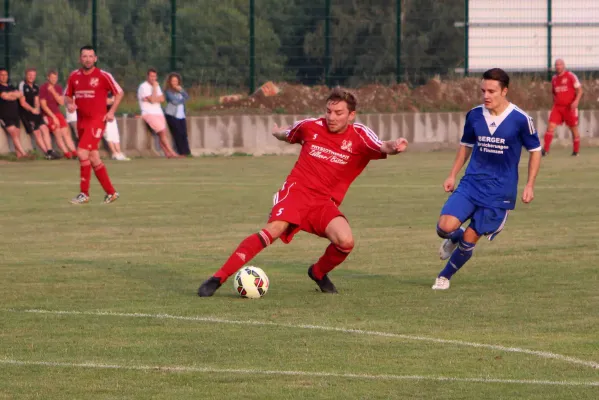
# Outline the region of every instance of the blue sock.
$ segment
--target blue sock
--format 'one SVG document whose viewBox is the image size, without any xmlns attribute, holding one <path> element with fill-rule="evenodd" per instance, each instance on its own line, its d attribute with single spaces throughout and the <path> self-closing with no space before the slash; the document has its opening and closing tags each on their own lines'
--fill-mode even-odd
<svg viewBox="0 0 599 400">
<path fill-rule="evenodd" d="M 462 239 L 464 232 L 461 228 L 459 228 L 452 232 L 447 232 L 443 231 L 437 224 L 437 233 L 441 238 L 446 239 L 450 239 L 452 243 L 456 243 L 460 241 Z"/>
<path fill-rule="evenodd" d="M 453 231 L 450 235 L 449 239 L 450 239 L 452 243 L 456 243 L 462 240 L 464 233 L 464 232 L 462 229 L 458 228 L 457 230 Z"/>
<path fill-rule="evenodd" d="M 460 240 L 458 248 L 453 252 L 449 260 L 444 269 L 440 272 L 439 277 L 444 277 L 450 279 L 471 257 L 476 243 L 465 242 L 464 239 Z"/>
</svg>

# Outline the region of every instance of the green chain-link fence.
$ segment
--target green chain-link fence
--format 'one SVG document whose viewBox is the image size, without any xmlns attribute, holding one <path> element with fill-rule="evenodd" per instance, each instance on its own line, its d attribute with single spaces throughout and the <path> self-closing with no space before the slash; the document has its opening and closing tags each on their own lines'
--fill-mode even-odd
<svg viewBox="0 0 599 400">
<path fill-rule="evenodd" d="M 4 0 L 4 16 L 14 18 L 15 24 L 4 24 L 0 33 L 3 58 L 16 81 L 26 67 L 34 66 L 41 70 L 57 68 L 63 80 L 68 72 L 76 68 L 79 46 L 96 42 L 100 66 L 110 71 L 128 89 L 134 88 L 144 77 L 146 69 L 151 66 L 158 69 L 163 78 L 171 69 L 181 72 L 187 85 L 212 87 L 224 91 L 251 90 L 268 80 L 315 84 L 358 86 L 374 83 L 406 82 L 419 85 L 435 75 L 451 76 L 496 66 L 505 67 L 511 70 L 546 73 L 555 56 L 566 57 L 569 64 L 584 70 L 599 70 L 599 0 L 505 0 L 500 2 L 489 0 L 362 0 L 358 1 L 342 0 Z"/>
</svg>

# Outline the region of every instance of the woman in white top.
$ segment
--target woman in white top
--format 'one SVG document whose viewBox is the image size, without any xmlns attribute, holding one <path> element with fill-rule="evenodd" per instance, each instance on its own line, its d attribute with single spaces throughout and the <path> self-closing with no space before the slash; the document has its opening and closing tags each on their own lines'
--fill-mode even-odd
<svg viewBox="0 0 599 400">
<path fill-rule="evenodd" d="M 165 112 L 166 120 L 176 145 L 177 152 L 182 155 L 191 156 L 188 140 L 185 110 L 185 102 L 190 98 L 182 86 L 181 76 L 177 73 L 173 72 L 168 75 L 166 82 L 165 91 L 167 104 Z"/>
</svg>

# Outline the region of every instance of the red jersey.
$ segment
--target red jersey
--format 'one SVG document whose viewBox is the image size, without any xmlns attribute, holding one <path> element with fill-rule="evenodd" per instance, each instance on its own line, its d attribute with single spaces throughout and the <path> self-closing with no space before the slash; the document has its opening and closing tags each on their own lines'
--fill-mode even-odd
<svg viewBox="0 0 599 400">
<path fill-rule="evenodd" d="M 98 68 L 94 68 L 89 74 L 85 74 L 82 68 L 71 73 L 67 81 L 65 92 L 65 96 L 76 97 L 78 123 L 91 121 L 95 122 L 102 121 L 106 114 L 106 104 L 109 91 L 115 94 L 124 92 L 114 79 L 111 74 Z"/>
<path fill-rule="evenodd" d="M 289 143 L 301 143 L 302 147 L 299 157 L 287 180 L 289 182 L 298 182 L 302 187 L 307 188 L 316 194 L 330 197 L 339 190 L 342 192 L 341 199 L 334 199 L 340 203 L 351 183 L 362 171 L 370 160 L 385 158 L 386 154 L 381 152 L 382 143 L 374 132 L 362 124 L 350 124 L 343 133 L 333 133 L 328 130 L 326 119 L 319 119 L 308 119 L 297 122 L 287 133 L 287 139 Z M 341 189 L 336 189 L 341 182 Z"/>
<path fill-rule="evenodd" d="M 565 71 L 560 75 L 555 75 L 552 79 L 552 90 L 554 98 L 554 106 L 570 106 L 576 97 L 576 89 L 580 87 L 581 85 L 575 74 L 569 71 Z"/>
</svg>

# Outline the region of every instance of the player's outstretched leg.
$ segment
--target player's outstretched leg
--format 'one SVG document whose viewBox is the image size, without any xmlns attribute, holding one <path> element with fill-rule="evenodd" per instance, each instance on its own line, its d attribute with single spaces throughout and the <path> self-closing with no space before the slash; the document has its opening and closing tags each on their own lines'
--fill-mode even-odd
<svg viewBox="0 0 599 400">
<path fill-rule="evenodd" d="M 108 175 L 107 169 L 103 163 L 97 150 L 93 150 L 90 154 L 90 160 L 92 163 L 94 172 L 97 178 L 104 190 L 106 194 L 104 199 L 104 203 L 107 204 L 111 203 L 115 201 L 119 198 L 119 194 L 114 188 Z"/>
<path fill-rule="evenodd" d="M 447 232 L 442 229 L 438 223 L 437 228 L 437 232 L 438 236 L 444 239 L 439 249 L 439 255 L 441 260 L 445 260 L 448 259 L 457 247 L 460 240 L 462 239 L 465 228 L 461 227 L 450 232 Z"/>
<path fill-rule="evenodd" d="M 235 273 L 248 262 L 282 235 L 288 227 L 289 223 L 282 221 L 274 221 L 267 224 L 266 227 L 259 232 L 249 236 L 242 241 L 219 270 L 211 277 L 202 283 L 198 290 L 199 297 L 209 297 L 213 295 L 228 278 Z"/>
<path fill-rule="evenodd" d="M 468 228 L 463 234 L 459 241 L 456 249 L 454 250 L 445 267 L 439 274 L 435 281 L 435 283 L 431 288 L 435 290 L 445 290 L 450 288 L 450 280 L 455 273 L 472 257 L 473 251 L 479 236 L 472 228 Z"/>
<path fill-rule="evenodd" d="M 544 144 L 542 150 L 542 155 L 544 156 L 548 154 L 550 150 L 551 144 L 554 137 L 554 131 L 557 125 L 553 122 L 550 122 L 547 130 L 544 136 Z"/>
<path fill-rule="evenodd" d="M 325 230 L 325 235 L 331 242 L 319 260 L 308 269 L 308 275 L 318 286 L 323 293 L 338 293 L 336 287 L 328 277 L 328 273 L 343 262 L 351 252 L 354 246 L 354 241 L 352 232 L 348 222 L 343 216 L 337 216 L 330 221 Z"/>
<path fill-rule="evenodd" d="M 571 129 L 572 138 L 573 142 L 573 149 L 572 156 L 577 156 L 579 155 L 580 147 L 580 136 L 578 128 L 578 126 L 572 126 Z"/>
<path fill-rule="evenodd" d="M 91 163 L 89 159 L 89 151 L 79 148 L 78 151 L 78 157 L 80 165 L 80 193 L 74 198 L 71 201 L 72 204 L 84 204 L 89 202 L 89 193 L 91 174 Z"/>
</svg>

